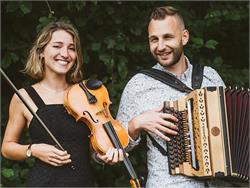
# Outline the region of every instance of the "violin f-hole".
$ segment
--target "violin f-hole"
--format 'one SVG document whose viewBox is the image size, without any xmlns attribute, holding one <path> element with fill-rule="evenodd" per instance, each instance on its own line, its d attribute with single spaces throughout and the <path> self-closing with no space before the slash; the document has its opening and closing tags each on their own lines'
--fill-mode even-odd
<svg viewBox="0 0 250 188">
<path fill-rule="evenodd" d="M 98 120 L 94 120 L 94 119 L 91 114 L 87 111 L 83 111 L 83 114 L 84 116 L 86 112 L 94 123 L 98 123 L 99 121 Z"/>
</svg>

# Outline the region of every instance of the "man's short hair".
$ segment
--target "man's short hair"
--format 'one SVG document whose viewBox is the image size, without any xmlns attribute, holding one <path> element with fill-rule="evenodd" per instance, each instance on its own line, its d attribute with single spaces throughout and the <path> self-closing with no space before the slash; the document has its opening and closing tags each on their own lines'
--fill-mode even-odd
<svg viewBox="0 0 250 188">
<path fill-rule="evenodd" d="M 154 19 L 155 20 L 162 20 L 164 19 L 168 16 L 176 16 L 181 24 L 183 24 L 183 25 L 185 29 L 185 26 L 183 18 L 179 13 L 178 9 L 175 8 L 171 6 L 165 6 L 163 7 L 156 7 L 152 12 L 150 18 L 150 20 Z"/>
</svg>

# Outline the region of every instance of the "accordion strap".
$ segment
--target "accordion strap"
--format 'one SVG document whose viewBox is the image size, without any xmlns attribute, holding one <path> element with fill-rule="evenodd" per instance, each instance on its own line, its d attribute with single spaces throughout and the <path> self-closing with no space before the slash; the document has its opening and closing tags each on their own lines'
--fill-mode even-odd
<svg viewBox="0 0 250 188">
<path fill-rule="evenodd" d="M 192 91 L 192 89 L 187 86 L 182 82 L 174 76 L 168 73 L 157 69 L 152 68 L 147 70 L 142 70 L 139 72 L 147 75 L 168 85 L 182 92 L 186 92 L 188 93 Z"/>
<path fill-rule="evenodd" d="M 160 152 L 163 156 L 167 156 L 168 155 L 168 151 L 161 146 L 147 131 L 146 133 L 150 139 L 154 147 L 156 147 Z"/>
<path fill-rule="evenodd" d="M 152 68 L 150 69 L 141 70 L 139 73 L 142 73 L 153 78 L 162 82 L 182 92 L 190 93 L 193 89 L 198 89 L 201 87 L 203 79 L 204 65 L 199 64 L 195 64 L 193 65 L 192 78 L 192 89 L 187 86 L 173 75 L 169 74 L 171 73 L 164 72 L 160 70 Z M 157 148 L 161 153 L 163 156 L 167 156 L 169 154 L 168 153 L 150 134 L 146 132 L 148 136 L 152 142 L 153 146 Z"/>
<path fill-rule="evenodd" d="M 192 78 L 192 87 L 193 89 L 197 89 L 201 88 L 202 83 L 203 79 L 204 67 L 204 65 L 199 64 L 195 64 L 193 65 Z"/>
<path fill-rule="evenodd" d="M 139 73 L 142 73 L 149 76 L 166 84 L 182 92 L 190 93 L 193 89 L 197 89 L 201 88 L 201 86 L 203 79 L 204 65 L 199 64 L 195 64 L 193 65 L 192 78 L 192 88 L 190 88 L 173 75 L 169 73 L 161 71 L 162 70 L 154 69 L 155 68 L 141 70 Z"/>
</svg>

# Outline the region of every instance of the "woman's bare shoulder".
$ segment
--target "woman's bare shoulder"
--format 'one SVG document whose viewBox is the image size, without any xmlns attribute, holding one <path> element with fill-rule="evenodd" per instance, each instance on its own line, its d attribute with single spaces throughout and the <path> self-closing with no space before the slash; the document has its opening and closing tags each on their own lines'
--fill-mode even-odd
<svg viewBox="0 0 250 188">
<path fill-rule="evenodd" d="M 29 115 L 28 116 L 32 115 L 28 112 L 28 110 L 26 106 L 19 96 L 15 93 L 12 98 L 11 100 L 10 109 L 11 111 L 11 107 L 15 112 L 15 110 L 19 111 L 25 115 L 23 116 L 25 116 Z M 34 103 L 24 88 L 22 88 L 18 90 L 19 94 L 23 99 L 32 109 L 32 110 L 36 111 L 37 109 L 36 105 Z M 25 117 L 29 119 L 31 117 Z"/>
</svg>

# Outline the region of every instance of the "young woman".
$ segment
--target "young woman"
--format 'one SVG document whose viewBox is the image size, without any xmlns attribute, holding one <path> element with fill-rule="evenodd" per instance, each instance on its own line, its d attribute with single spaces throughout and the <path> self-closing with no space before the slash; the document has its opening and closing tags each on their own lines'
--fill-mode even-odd
<svg viewBox="0 0 250 188">
<path fill-rule="evenodd" d="M 36 112 L 66 151 L 59 150 L 48 134 L 45 130 L 32 115 L 21 101 L 16 94 L 13 95 L 9 109 L 9 118 L 2 145 L 2 153 L 4 157 L 13 160 L 24 160 L 29 157 L 33 156 L 36 160 L 34 167 L 30 171 L 27 181 L 27 186 L 36 187 L 59 187 L 64 186 L 71 187 L 82 186 L 94 186 L 94 180 L 90 164 L 89 129 L 83 122 L 76 122 L 74 118 L 67 113 L 63 105 L 65 93 L 70 86 L 75 83 L 82 80 L 81 65 L 82 67 L 82 56 L 79 36 L 77 31 L 71 24 L 63 22 L 52 22 L 42 29 L 32 47 L 24 72 L 28 74 L 33 78 L 39 80 L 36 84 L 19 90 L 20 94 L 24 97 L 33 110 Z M 104 156 L 96 155 L 103 161 L 110 164 L 123 160 L 122 152 L 111 148 Z M 18 143 L 22 132 L 28 126 L 33 144 L 27 145 L 22 145 Z M 73 164 L 74 168 L 71 168 Z"/>
</svg>

